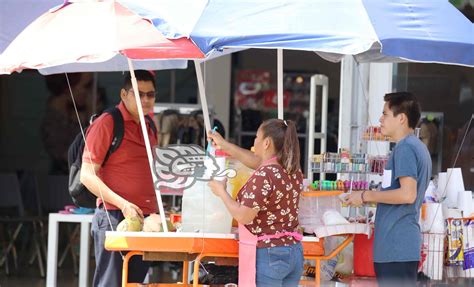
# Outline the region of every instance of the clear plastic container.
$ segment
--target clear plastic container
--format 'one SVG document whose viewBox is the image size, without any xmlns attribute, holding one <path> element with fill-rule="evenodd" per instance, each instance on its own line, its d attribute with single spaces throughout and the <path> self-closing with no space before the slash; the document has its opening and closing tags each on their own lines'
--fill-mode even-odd
<svg viewBox="0 0 474 287">
<path fill-rule="evenodd" d="M 341 211 L 341 204 L 339 198 L 336 196 L 323 196 L 311 197 L 301 196 L 299 203 L 299 220 L 300 226 L 304 228 L 305 232 L 310 233 L 314 232 L 315 229 L 321 226 L 324 226 L 323 220 L 323 216 L 326 211 L 331 210 Z"/>
<path fill-rule="evenodd" d="M 184 190 L 182 202 L 182 219 L 181 230 L 184 232 L 220 233 L 231 233 L 232 217 L 220 198 L 213 194 L 205 181 L 197 181 L 194 185 Z M 227 189 L 229 193 L 229 187 Z"/>
</svg>

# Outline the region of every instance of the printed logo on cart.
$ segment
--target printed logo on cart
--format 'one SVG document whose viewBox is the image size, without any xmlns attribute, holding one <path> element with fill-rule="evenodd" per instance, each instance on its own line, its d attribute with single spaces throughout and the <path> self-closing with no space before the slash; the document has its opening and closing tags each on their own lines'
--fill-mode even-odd
<svg viewBox="0 0 474 287">
<path fill-rule="evenodd" d="M 227 169 L 223 166 L 219 166 L 217 159 L 213 156 L 206 153 L 204 149 L 199 145 L 170 145 L 166 147 L 154 147 L 154 166 L 153 171 L 157 177 L 155 184 L 156 188 L 160 188 L 164 187 L 169 189 L 180 190 L 189 188 L 199 181 L 204 182 L 216 179 L 221 179 L 225 177 L 232 178 L 236 176 L 236 171 L 233 169 Z"/>
</svg>

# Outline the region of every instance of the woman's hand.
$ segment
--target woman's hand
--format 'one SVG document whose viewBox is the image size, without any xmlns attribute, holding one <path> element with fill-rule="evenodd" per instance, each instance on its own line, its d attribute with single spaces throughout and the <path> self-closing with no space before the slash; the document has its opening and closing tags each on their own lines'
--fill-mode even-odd
<svg viewBox="0 0 474 287">
<path fill-rule="evenodd" d="M 137 217 L 141 223 L 143 223 L 144 217 L 142 210 L 136 205 L 130 202 L 126 201 L 125 202 L 123 205 L 121 210 L 125 218 L 130 218 Z"/>
<path fill-rule="evenodd" d="M 225 150 L 225 146 L 227 143 L 227 142 L 219 133 L 214 131 L 214 132 L 207 132 L 208 140 L 211 140 L 213 145 L 216 149 L 220 149 Z"/>
<path fill-rule="evenodd" d="M 219 180 L 212 180 L 208 182 L 208 185 L 213 193 L 217 196 L 220 197 L 223 195 L 227 193 L 226 188 L 227 179 L 221 181 Z"/>
</svg>

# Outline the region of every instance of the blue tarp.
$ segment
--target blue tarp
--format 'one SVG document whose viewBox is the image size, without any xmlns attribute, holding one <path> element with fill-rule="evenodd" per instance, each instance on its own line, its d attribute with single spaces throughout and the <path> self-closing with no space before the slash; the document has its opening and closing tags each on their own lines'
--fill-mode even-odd
<svg viewBox="0 0 474 287">
<path fill-rule="evenodd" d="M 344 55 L 354 55 L 358 61 L 401 61 L 431 62 L 474 66 L 474 29 L 471 22 L 446 0 L 410 0 L 398 1 L 364 0 L 289 0 L 285 1 L 269 0 L 250 1 L 246 0 L 149 0 L 145 1 L 129 0 L 118 0 L 124 5 L 146 18 L 151 19 L 158 29 L 169 38 L 190 37 L 206 54 L 227 48 L 278 48 L 314 51 L 328 59 L 338 60 Z"/>
<path fill-rule="evenodd" d="M 421 62 L 439 62 L 474 66 L 474 25 L 456 8 L 447 1 L 443 0 L 390 1 L 363 0 L 364 4 L 380 42 L 382 46 L 381 54 L 391 57 L 396 57 Z"/>
</svg>

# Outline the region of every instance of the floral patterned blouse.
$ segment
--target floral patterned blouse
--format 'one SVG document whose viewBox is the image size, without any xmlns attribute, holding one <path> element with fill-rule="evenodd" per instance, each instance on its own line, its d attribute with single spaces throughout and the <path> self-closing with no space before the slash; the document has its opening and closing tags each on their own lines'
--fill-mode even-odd
<svg viewBox="0 0 474 287">
<path fill-rule="evenodd" d="M 295 232 L 299 224 L 298 219 L 298 210 L 299 198 L 302 187 L 303 176 L 300 170 L 290 176 L 283 167 L 277 164 L 272 164 L 259 167 L 242 188 L 237 196 L 237 200 L 240 204 L 259 211 L 257 215 L 251 223 L 246 225 L 247 229 L 256 236 L 271 235 L 283 232 Z M 258 242 L 257 247 L 260 248 L 280 246 L 288 246 L 296 243 L 292 236 L 285 236 L 277 239 L 271 239 Z"/>
</svg>

